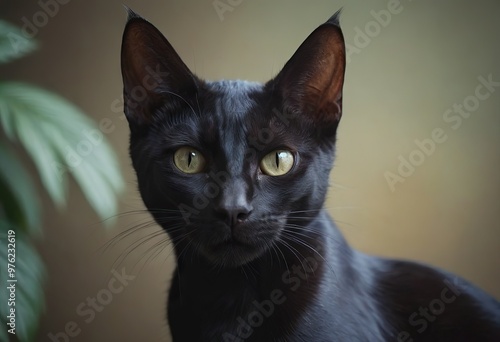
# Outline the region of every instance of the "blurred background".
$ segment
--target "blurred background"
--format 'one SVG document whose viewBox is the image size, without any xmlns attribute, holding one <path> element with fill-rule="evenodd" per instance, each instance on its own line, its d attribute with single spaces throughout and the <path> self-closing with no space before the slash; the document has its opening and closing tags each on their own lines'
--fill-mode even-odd
<svg viewBox="0 0 500 342">
<path fill-rule="evenodd" d="M 105 134 L 118 154 L 127 189 L 121 200 L 117 224 L 106 229 L 73 182 L 70 187 L 68 208 L 62 213 L 54 210 L 47 199 L 43 200 L 44 235 L 36 244 L 48 271 L 45 312 L 42 318 L 37 341 L 51 341 L 50 337 L 68 329 L 73 335 L 68 341 L 171 341 L 165 317 L 166 296 L 175 261 L 169 249 L 152 249 L 164 236 L 159 236 L 134 249 L 135 244 L 160 230 L 143 211 L 128 153 L 128 127 L 121 111 L 120 43 L 126 17 L 122 4 L 129 6 L 156 25 L 166 36 L 189 67 L 201 77 L 212 80 L 225 78 L 266 81 L 276 74 L 308 34 L 338 9 L 344 7 L 341 22 L 348 47 L 348 63 L 344 93 L 344 114 L 339 130 L 337 155 L 327 207 L 352 245 L 365 252 L 383 256 L 418 260 L 455 272 L 500 299 L 500 178 L 500 85 L 480 86 L 482 96 L 476 94 L 476 88 L 489 79 L 500 83 L 500 46 L 498 42 L 500 3 L 496 1 L 409 0 L 389 1 L 277 0 L 273 1 L 115 0 L 59 0 L 58 10 L 45 24 L 35 28 L 40 47 L 37 52 L 0 68 L 2 80 L 18 80 L 33 83 L 60 94 L 77 105 L 97 123 L 110 121 L 114 128 Z M 49 1 L 0 1 L 0 17 L 18 26 L 31 22 Z M 109 288 L 114 269 L 127 275 L 122 291 L 89 312 L 88 298 L 103 296 L 102 291 Z M 436 129 L 441 130 L 439 142 L 429 143 Z M 113 238 L 135 226 L 124 239 Z M 460 105 L 465 114 L 459 115 Z"/>
</svg>

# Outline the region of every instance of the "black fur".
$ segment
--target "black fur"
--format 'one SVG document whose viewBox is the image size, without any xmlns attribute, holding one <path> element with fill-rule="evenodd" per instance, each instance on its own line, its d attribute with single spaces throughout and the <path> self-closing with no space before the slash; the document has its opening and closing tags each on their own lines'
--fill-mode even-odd
<svg viewBox="0 0 500 342">
<path fill-rule="evenodd" d="M 337 126 L 342 114 L 342 89 L 345 67 L 345 48 L 337 13 L 309 36 L 277 76 L 266 84 L 237 81 L 205 82 L 191 73 L 168 42 L 154 26 L 130 11 L 122 48 L 122 68 L 124 83 L 125 111 L 131 129 L 130 152 L 144 203 L 156 220 L 167 232 L 175 245 L 177 267 L 169 294 L 168 319 L 174 341 L 500 341 L 500 304 L 479 289 L 454 275 L 412 262 L 386 260 L 362 254 L 350 248 L 323 207 L 333 160 Z M 273 178 L 261 171 L 260 160 L 276 148 L 291 151 L 296 158 L 290 173 Z M 206 166 L 201 173 L 185 174 L 174 165 L 173 154 L 182 146 L 192 146 L 206 158 Z"/>
</svg>

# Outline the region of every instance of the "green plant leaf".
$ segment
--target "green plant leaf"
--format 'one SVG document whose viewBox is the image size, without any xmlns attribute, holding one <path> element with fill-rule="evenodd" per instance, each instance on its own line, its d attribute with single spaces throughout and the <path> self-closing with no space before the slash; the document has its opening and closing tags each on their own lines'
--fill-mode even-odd
<svg viewBox="0 0 500 342">
<path fill-rule="evenodd" d="M 15 296 L 16 335 L 20 342 L 27 342 L 34 341 L 40 315 L 44 308 L 44 298 L 43 285 L 45 277 L 45 269 L 41 260 L 32 244 L 27 239 L 25 235 L 6 220 L 0 219 L 0 261 L 0 272 L 4 286 L 0 286 L 0 298 L 9 298 L 8 286 L 7 279 L 14 279 L 8 277 L 7 263 L 8 259 L 8 243 L 7 238 L 9 229 L 15 232 L 15 280 L 17 278 Z M 7 323 L 6 319 L 10 308 L 7 302 L 0 306 L 0 322 L 4 331 Z"/>
<path fill-rule="evenodd" d="M 20 162 L 8 149 L 5 145 L 0 142 L 0 218 L 4 217 L 21 229 L 27 233 L 39 235 L 41 232 L 39 223 L 40 221 L 40 206 L 38 198 L 30 177 Z"/>
<path fill-rule="evenodd" d="M 37 48 L 37 44 L 35 40 L 27 36 L 20 28 L 0 19 L 0 63 L 5 63 L 10 61 L 21 57 L 31 52 Z"/>
<path fill-rule="evenodd" d="M 50 196 L 58 207 L 62 207 L 65 203 L 65 183 L 60 179 L 54 171 L 52 164 L 47 162 L 58 158 L 54 155 L 54 151 L 49 144 L 49 142 L 43 134 L 43 130 L 40 130 L 40 125 L 46 124 L 43 122 L 37 122 L 28 116 L 18 115 L 16 118 L 17 123 L 16 127 L 17 135 L 32 158 L 36 165 L 43 183 Z"/>
<path fill-rule="evenodd" d="M 7 136 L 14 136 L 24 147 L 33 160 L 39 172 L 43 184 L 55 204 L 61 206 L 66 202 L 67 175 L 72 174 L 89 202 L 101 219 L 106 219 L 116 214 L 118 206 L 116 194 L 124 188 L 123 179 L 116 158 L 104 135 L 93 122 L 86 117 L 79 109 L 61 97 L 36 87 L 20 83 L 0 83 L 0 122 L 8 124 L 4 128 Z"/>
<path fill-rule="evenodd" d="M 100 163 L 99 157 L 89 155 L 84 158 L 76 159 L 73 164 L 66 167 L 67 172 L 71 172 L 76 181 L 78 182 L 83 193 L 87 199 L 92 205 L 98 214 L 103 219 L 107 219 L 116 213 L 118 208 L 115 193 L 117 190 L 121 190 L 121 184 L 119 188 L 114 186 L 106 171 L 113 175 L 117 175 L 116 169 L 116 165 L 111 164 L 109 160 L 102 164 L 97 168 L 93 166 Z M 65 142 L 61 139 L 61 135 L 53 134 L 53 140 L 54 144 L 60 146 Z M 66 146 L 66 156 L 79 156 L 78 152 L 70 147 Z"/>
<path fill-rule="evenodd" d="M 8 114 L 10 110 L 8 104 L 0 100 L 0 113 L 1 113 L 6 113 L 2 115 L 0 114 L 0 124 L 3 128 L 4 131 L 9 139 L 13 141 L 15 140 L 15 129 L 13 120 L 13 116 Z"/>
</svg>

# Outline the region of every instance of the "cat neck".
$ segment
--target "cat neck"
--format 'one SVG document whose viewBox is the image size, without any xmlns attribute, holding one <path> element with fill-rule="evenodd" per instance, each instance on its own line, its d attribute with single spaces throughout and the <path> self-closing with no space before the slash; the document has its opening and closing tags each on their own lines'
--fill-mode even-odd
<svg viewBox="0 0 500 342">
<path fill-rule="evenodd" d="M 345 297 L 355 298 L 358 291 L 354 289 L 357 275 L 356 267 L 356 253 L 351 250 L 329 217 L 325 212 L 320 212 L 301 232 L 300 239 L 291 240 L 270 251 L 261 257 L 243 266 L 225 269 L 212 265 L 202 257 L 198 257 L 189 250 L 179 254 L 177 270 L 174 274 L 169 300 L 169 314 L 173 321 L 179 320 L 180 329 L 189 331 L 189 327 L 183 325 L 182 316 L 186 322 L 199 324 L 201 336 L 222 336 L 227 332 L 237 332 L 254 323 L 249 323 L 258 311 L 266 318 L 252 330 L 250 341 L 268 341 L 272 335 L 279 340 L 295 327 L 304 324 L 313 331 L 317 331 L 323 323 L 308 321 L 309 308 L 314 308 L 316 303 L 328 302 L 333 305 L 324 308 L 322 314 L 329 317 L 332 324 L 338 318 L 332 311 Z"/>
</svg>

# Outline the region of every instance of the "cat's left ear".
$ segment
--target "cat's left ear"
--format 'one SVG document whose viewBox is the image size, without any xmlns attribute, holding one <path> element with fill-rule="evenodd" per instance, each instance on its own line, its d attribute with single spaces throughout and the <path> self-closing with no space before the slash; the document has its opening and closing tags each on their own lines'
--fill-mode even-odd
<svg viewBox="0 0 500 342">
<path fill-rule="evenodd" d="M 344 81 L 345 65 L 345 45 L 343 35 L 339 23 L 340 10 L 332 16 L 327 22 L 320 26 L 304 41 L 274 80 L 270 81 L 272 87 L 279 92 L 283 100 L 283 110 L 296 114 L 305 115 L 320 124 L 337 124 L 342 114 L 342 90 Z"/>
</svg>

